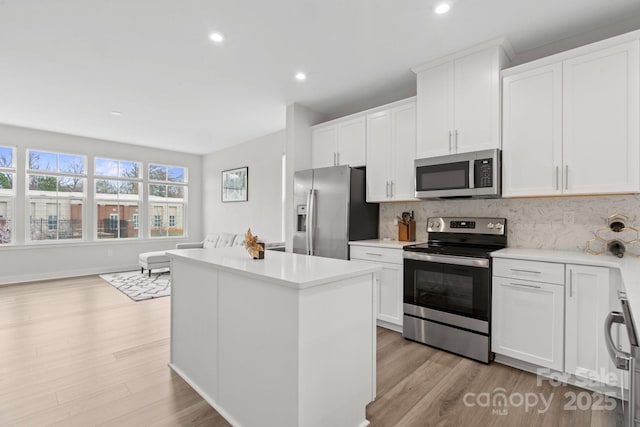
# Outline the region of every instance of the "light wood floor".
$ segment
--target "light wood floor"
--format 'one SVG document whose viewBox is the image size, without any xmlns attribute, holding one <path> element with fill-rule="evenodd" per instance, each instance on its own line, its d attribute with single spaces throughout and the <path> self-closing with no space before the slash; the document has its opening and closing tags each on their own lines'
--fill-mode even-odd
<svg viewBox="0 0 640 427">
<path fill-rule="evenodd" d="M 225 420 L 168 368 L 169 352 L 169 297 L 135 303 L 95 275 L 77 278 L 0 287 L 0 426 L 147 426 L 228 426 Z M 484 365 L 405 340 L 397 333 L 378 328 L 378 380 L 377 399 L 367 407 L 367 416 L 373 426 L 607 426 L 609 411 L 587 410 L 567 411 L 562 409 L 568 401 L 563 395 L 567 392 L 581 393 L 580 388 L 537 386 L 535 376 L 497 364 Z M 542 393 L 547 401 L 553 393 L 550 409 L 545 413 L 537 412 L 544 407 L 542 403 L 527 411 L 522 407 L 508 407 L 506 415 L 493 414 L 491 407 L 469 407 L 464 405 L 466 393 L 493 393 L 500 386 L 507 393 Z M 476 402 L 468 396 L 466 402 Z"/>
</svg>

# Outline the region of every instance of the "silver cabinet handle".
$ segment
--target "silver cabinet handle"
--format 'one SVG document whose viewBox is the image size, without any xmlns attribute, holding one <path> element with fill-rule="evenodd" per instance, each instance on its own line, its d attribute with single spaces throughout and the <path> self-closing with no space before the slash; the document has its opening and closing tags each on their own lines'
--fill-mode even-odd
<svg viewBox="0 0 640 427">
<path fill-rule="evenodd" d="M 386 181 L 386 197 L 389 198 L 389 181 Z"/>
<path fill-rule="evenodd" d="M 382 254 L 376 253 L 365 252 L 366 255 L 375 256 L 382 256 Z"/>
<path fill-rule="evenodd" d="M 565 165 L 565 189 L 568 190 L 569 183 L 568 179 L 569 173 L 568 165 Z"/>
<path fill-rule="evenodd" d="M 541 274 L 541 272 L 539 271 L 528 270 L 520 269 L 513 269 L 512 267 L 511 271 L 516 272 L 526 273 L 535 274 Z"/>
<path fill-rule="evenodd" d="M 541 286 L 535 285 L 521 284 L 510 282 L 509 284 L 514 286 L 523 287 L 539 289 L 541 288 Z"/>
<path fill-rule="evenodd" d="M 556 190 L 559 190 L 559 166 L 556 166 L 555 169 L 556 186 Z"/>
<path fill-rule="evenodd" d="M 337 159 L 336 162 L 336 166 L 340 165 L 340 154 L 338 151 L 336 154 Z"/>
<path fill-rule="evenodd" d="M 569 270 L 569 295 L 572 299 L 573 296 L 572 275 L 572 270 Z"/>
<path fill-rule="evenodd" d="M 394 181 L 390 181 L 390 197 L 392 198 L 394 194 Z"/>
<path fill-rule="evenodd" d="M 452 131 L 449 131 L 449 152 L 451 155 L 452 151 Z"/>
<path fill-rule="evenodd" d="M 337 165 L 336 152 L 334 152 L 333 155 L 333 165 L 335 166 Z"/>
<path fill-rule="evenodd" d="M 458 130 L 455 130 L 454 134 L 455 138 L 455 144 L 454 146 L 456 154 L 458 151 Z"/>
</svg>

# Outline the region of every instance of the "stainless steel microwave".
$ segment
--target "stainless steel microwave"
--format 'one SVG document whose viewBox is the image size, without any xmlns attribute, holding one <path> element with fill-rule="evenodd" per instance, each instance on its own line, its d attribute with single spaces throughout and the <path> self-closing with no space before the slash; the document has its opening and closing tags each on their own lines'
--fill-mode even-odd
<svg viewBox="0 0 640 427">
<path fill-rule="evenodd" d="M 501 196 L 501 151 L 497 149 L 485 150 L 415 160 L 415 196 L 422 199 L 437 198 L 497 198 Z"/>
</svg>

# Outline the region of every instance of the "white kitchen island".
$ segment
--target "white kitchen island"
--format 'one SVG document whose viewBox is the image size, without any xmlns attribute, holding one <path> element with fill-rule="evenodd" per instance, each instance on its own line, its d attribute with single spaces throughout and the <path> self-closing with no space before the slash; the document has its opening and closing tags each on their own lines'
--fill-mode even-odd
<svg viewBox="0 0 640 427">
<path fill-rule="evenodd" d="M 373 286 L 380 268 L 374 265 L 272 251 L 267 252 L 264 260 L 253 260 L 244 248 L 220 248 L 216 249 L 187 249 L 170 251 L 172 283 L 171 320 L 171 368 L 185 380 L 232 425 L 245 427 L 332 426 L 354 427 L 368 425 L 365 406 L 375 398 L 376 340 Z"/>
</svg>

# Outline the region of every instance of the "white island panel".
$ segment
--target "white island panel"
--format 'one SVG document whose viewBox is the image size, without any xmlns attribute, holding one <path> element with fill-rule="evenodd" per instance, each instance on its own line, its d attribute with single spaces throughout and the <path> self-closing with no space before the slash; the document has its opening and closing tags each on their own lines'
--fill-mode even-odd
<svg viewBox="0 0 640 427">
<path fill-rule="evenodd" d="M 220 296 L 219 315 L 220 321 L 218 347 L 219 361 L 219 387 L 218 402 L 241 426 L 261 426 L 267 418 L 280 426 L 291 426 L 298 425 L 297 405 L 293 404 L 298 398 L 298 346 L 298 325 L 296 320 L 298 313 L 298 292 L 287 287 L 266 286 L 258 280 L 222 271 L 219 275 L 219 288 Z"/>
<path fill-rule="evenodd" d="M 379 267 L 358 263 L 293 254 L 268 252 L 265 260 L 251 260 L 243 248 L 171 250 L 172 272 L 172 308 L 171 367 L 180 375 L 233 425 L 246 427 L 267 425 L 312 427 L 330 425 L 352 427 L 366 426 L 366 405 L 375 398 L 375 350 L 376 342 L 373 297 L 373 287 Z M 310 272 L 317 272 L 319 277 L 312 277 Z"/>
</svg>

